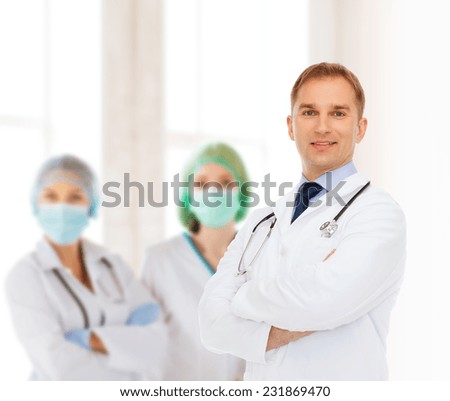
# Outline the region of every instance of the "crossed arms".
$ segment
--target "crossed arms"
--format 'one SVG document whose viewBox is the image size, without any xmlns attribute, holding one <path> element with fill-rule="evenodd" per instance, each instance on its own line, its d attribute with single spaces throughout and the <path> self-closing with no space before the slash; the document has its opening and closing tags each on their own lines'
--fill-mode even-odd
<svg viewBox="0 0 450 401">
<path fill-rule="evenodd" d="M 327 260 L 293 269 L 288 273 L 266 278 L 255 278 L 246 282 L 245 276 L 236 276 L 236 264 L 245 246 L 249 230 L 242 229 L 228 249 L 220 264 L 217 272 L 208 283 L 199 306 L 199 318 L 202 341 L 207 348 L 216 353 L 229 353 L 253 362 L 265 362 L 265 352 L 300 339 L 314 331 L 329 330 L 354 321 L 370 311 L 398 290 L 399 282 L 402 278 L 406 231 L 404 217 L 399 207 L 387 196 L 380 196 L 359 207 L 355 206 L 347 223 L 345 232 L 335 252 Z"/>
</svg>

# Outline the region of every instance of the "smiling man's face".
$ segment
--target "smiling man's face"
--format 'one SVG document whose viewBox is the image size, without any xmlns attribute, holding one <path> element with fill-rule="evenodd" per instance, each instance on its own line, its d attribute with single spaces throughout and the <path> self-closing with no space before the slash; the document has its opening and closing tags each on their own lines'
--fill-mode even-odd
<svg viewBox="0 0 450 401">
<path fill-rule="evenodd" d="M 292 115 L 287 117 L 289 136 L 295 142 L 302 161 L 303 173 L 307 179 L 313 180 L 328 171 L 336 169 L 352 160 L 355 146 L 363 139 L 367 126 L 367 120 L 359 116 L 356 97 L 353 88 L 347 80 L 341 77 L 326 77 L 328 78 L 311 79 L 303 84 L 298 91 L 297 98 L 292 109 Z"/>
</svg>

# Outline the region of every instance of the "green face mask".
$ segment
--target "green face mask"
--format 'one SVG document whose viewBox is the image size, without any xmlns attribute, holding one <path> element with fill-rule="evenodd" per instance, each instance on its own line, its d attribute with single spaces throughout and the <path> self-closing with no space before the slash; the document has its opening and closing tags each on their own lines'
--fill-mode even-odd
<svg viewBox="0 0 450 401">
<path fill-rule="evenodd" d="M 219 228 L 224 226 L 234 219 L 240 207 L 239 194 L 239 190 L 235 189 L 230 191 L 221 191 L 216 193 L 200 190 L 192 190 L 192 199 L 190 207 L 191 211 L 195 214 L 196 218 L 204 225 L 211 228 Z"/>
</svg>

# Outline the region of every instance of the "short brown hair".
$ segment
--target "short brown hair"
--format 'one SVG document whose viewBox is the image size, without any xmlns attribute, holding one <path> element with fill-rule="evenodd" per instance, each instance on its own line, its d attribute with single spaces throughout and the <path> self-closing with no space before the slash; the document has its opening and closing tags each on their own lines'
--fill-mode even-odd
<svg viewBox="0 0 450 401">
<path fill-rule="evenodd" d="M 365 96 L 364 91 L 358 79 L 355 74 L 342 65 L 337 63 L 329 63 L 324 62 L 312 65 L 305 69 L 297 79 L 291 91 L 290 100 L 291 98 L 291 110 L 292 110 L 296 100 L 299 89 L 308 81 L 312 79 L 318 79 L 330 77 L 342 77 L 350 83 L 355 92 L 359 116 L 361 118 L 363 114 L 365 105 Z"/>
</svg>

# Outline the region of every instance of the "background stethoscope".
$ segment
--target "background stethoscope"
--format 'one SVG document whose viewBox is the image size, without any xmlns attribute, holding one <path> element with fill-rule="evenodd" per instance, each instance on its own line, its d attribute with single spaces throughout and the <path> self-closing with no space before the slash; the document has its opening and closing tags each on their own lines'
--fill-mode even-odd
<svg viewBox="0 0 450 401">
<path fill-rule="evenodd" d="M 272 230 L 278 220 L 273 212 L 266 216 L 257 223 L 253 229 L 250 237 L 244 249 L 239 262 L 236 276 L 239 276 L 245 274 L 250 271 L 254 262 L 259 255 L 266 242 L 269 238 L 271 234 Z M 267 234 L 254 257 L 252 259 L 247 267 L 243 266 L 243 260 L 248 248 L 251 243 L 254 236 L 259 226 L 263 223 L 272 218 L 274 217 L 273 221 L 272 221 Z M 338 229 L 337 221 L 347 209 L 362 192 L 370 185 L 370 181 L 368 181 L 343 207 L 337 215 L 333 219 L 322 224 L 319 228 L 322 237 L 330 238 Z"/>
<path fill-rule="evenodd" d="M 79 308 L 82 315 L 83 316 L 84 328 L 90 328 L 90 323 L 89 316 L 87 310 L 83 304 L 81 300 L 74 291 L 58 269 L 51 269 L 57 278 L 73 299 Z M 116 274 L 112 265 L 105 257 L 100 260 L 106 265 L 112 276 L 114 282 L 118 290 L 122 297 L 123 302 L 124 293 L 123 288 Z M 101 327 L 105 322 L 105 316 L 102 311 L 100 325 Z M 102 289 L 108 297 L 110 295 L 102 286 Z"/>
</svg>

